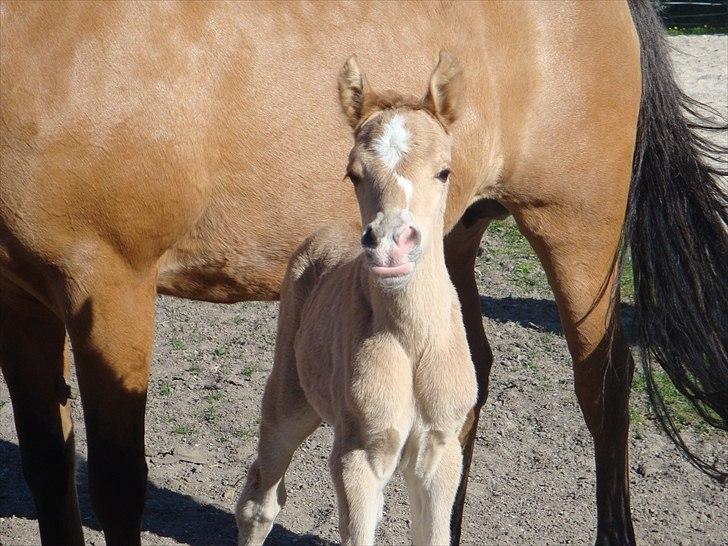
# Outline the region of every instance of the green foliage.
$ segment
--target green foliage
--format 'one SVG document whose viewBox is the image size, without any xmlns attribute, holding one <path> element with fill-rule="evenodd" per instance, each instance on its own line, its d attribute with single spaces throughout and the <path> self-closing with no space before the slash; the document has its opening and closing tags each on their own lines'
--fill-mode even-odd
<svg viewBox="0 0 728 546">
<path fill-rule="evenodd" d="M 510 218 L 503 220 L 495 220 L 489 226 L 488 231 L 493 237 L 500 240 L 505 246 L 507 253 L 511 255 L 515 254 L 533 255 L 530 245 L 521 234 L 515 222 Z"/>
<path fill-rule="evenodd" d="M 260 418 L 257 418 L 252 422 L 248 424 L 246 428 L 235 430 L 235 436 L 239 438 L 244 440 L 248 440 L 256 437 L 258 433 L 260 424 Z"/>
<path fill-rule="evenodd" d="M 621 302 L 634 303 L 634 291 L 633 272 L 631 254 L 627 253 L 624 260 L 621 277 L 620 278 L 620 284 Z"/>
<path fill-rule="evenodd" d="M 213 402 L 217 402 L 223 399 L 224 395 L 223 391 L 217 390 L 206 396 L 207 401 L 211 403 Z"/>
</svg>

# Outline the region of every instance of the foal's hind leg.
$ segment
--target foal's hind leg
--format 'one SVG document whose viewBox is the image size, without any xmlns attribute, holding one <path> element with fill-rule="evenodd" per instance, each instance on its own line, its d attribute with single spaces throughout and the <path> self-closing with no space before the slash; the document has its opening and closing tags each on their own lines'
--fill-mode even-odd
<svg viewBox="0 0 728 546">
<path fill-rule="evenodd" d="M 92 274 L 81 285 L 70 282 L 67 295 L 71 307 L 67 326 L 72 342 L 87 431 L 89 483 L 93 508 L 101 523 L 108 546 L 140 544 L 140 530 L 147 476 L 147 469 L 144 453 L 144 416 L 154 328 L 154 309 L 156 293 L 154 271 L 142 272 L 131 270 L 126 262 L 111 254 L 98 259 Z"/>
<path fill-rule="evenodd" d="M 554 293 L 567 341 L 573 360 L 576 393 L 588 428 L 594 440 L 597 480 L 598 544 L 634 544 L 634 534 L 631 520 L 628 481 L 628 400 L 633 368 L 631 355 L 619 331 L 618 304 L 614 310 L 610 305 L 613 284 L 616 280 L 615 263 L 626 199 L 627 184 L 608 180 L 571 180 L 564 178 L 557 183 L 574 191 L 557 206 L 546 206 L 513 211 L 519 226 L 534 247 L 543 265 Z M 628 179 L 628 163 L 623 176 L 616 181 Z"/>
<path fill-rule="evenodd" d="M 276 363 L 268 380 L 263 399 L 258 455 L 251 467 L 236 507 L 236 516 L 239 532 L 239 545 L 262 544 L 272 527 L 274 519 L 284 504 L 286 498 L 284 475 L 297 448 L 320 424 L 320 418 L 307 401 L 298 381 L 295 362 L 291 361 L 288 366 Z"/>
<path fill-rule="evenodd" d="M 74 444 L 67 385 L 68 363 L 65 357 L 65 329 L 63 323 L 45 308 L 32 301 L 22 302 L 14 301 L 12 306 L 6 301 L 0 301 L 0 365 L 11 396 L 24 473 L 36 505 L 41 541 L 46 544 L 84 545 L 76 493 L 74 465 Z M 9 292 L 9 287 L 0 287 L 0 292 Z"/>
</svg>

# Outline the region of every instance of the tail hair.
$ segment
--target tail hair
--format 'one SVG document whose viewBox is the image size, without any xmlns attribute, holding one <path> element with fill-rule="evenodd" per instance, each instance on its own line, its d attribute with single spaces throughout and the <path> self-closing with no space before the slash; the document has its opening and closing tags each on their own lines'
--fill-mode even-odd
<svg viewBox="0 0 728 546">
<path fill-rule="evenodd" d="M 728 190 L 722 177 L 728 176 L 727 147 L 710 141 L 708 134 L 728 131 L 728 125 L 719 122 L 720 114 L 683 93 L 675 81 L 663 26 L 649 0 L 628 0 L 640 42 L 643 87 L 631 184 L 624 230 L 623 260 L 629 246 L 633 266 L 636 328 L 647 391 L 658 420 L 671 439 L 695 466 L 714 478 L 725 482 L 728 474 L 694 454 L 686 446 L 655 382 L 652 363 L 660 364 L 678 390 L 689 400 L 703 419 L 715 427 L 728 431 Z"/>
</svg>

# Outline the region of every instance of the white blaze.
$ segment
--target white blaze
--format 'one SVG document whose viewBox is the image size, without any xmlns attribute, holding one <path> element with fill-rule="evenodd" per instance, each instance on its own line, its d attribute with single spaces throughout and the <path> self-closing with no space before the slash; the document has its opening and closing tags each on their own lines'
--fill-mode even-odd
<svg viewBox="0 0 728 546">
<path fill-rule="evenodd" d="M 405 195 L 406 203 L 405 208 L 408 209 L 410 204 L 411 199 L 413 190 L 413 185 L 411 181 L 407 178 L 395 173 L 395 177 L 398 184 L 403 191 Z"/>
<path fill-rule="evenodd" d="M 373 146 L 380 160 L 390 168 L 393 169 L 406 154 L 410 148 L 410 136 L 404 124 L 404 118 L 399 115 L 394 115 L 384 127 L 382 134 L 375 139 Z"/>
</svg>

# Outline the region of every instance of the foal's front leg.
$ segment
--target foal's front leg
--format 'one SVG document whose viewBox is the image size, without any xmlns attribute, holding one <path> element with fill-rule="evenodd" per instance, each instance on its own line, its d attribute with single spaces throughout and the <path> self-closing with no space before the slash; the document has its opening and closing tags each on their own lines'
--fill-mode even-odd
<svg viewBox="0 0 728 546">
<path fill-rule="evenodd" d="M 396 468 L 403 442 L 402 434 L 393 428 L 374 434 L 369 434 L 367 438 L 362 440 L 354 435 L 342 434 L 337 430 L 330 462 L 330 468 L 336 489 L 339 512 L 339 526 L 342 544 L 356 546 L 374 544 L 375 531 L 383 510 L 383 490 Z"/>
<path fill-rule="evenodd" d="M 453 503 L 459 484 L 462 467 L 462 454 L 456 433 L 447 435 L 439 431 L 432 431 L 423 439 L 426 443 L 421 449 L 420 455 L 410 468 L 404 470 L 411 501 L 413 544 L 446 545 L 450 544 L 450 521 Z"/>
</svg>

